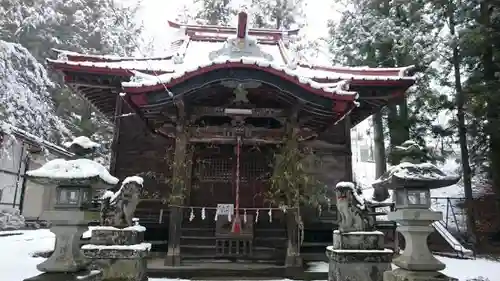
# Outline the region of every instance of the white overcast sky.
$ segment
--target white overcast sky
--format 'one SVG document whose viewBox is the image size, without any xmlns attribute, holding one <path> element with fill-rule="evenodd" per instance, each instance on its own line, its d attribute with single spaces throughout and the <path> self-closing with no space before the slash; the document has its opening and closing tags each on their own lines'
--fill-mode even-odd
<svg viewBox="0 0 500 281">
<path fill-rule="evenodd" d="M 183 4 L 191 0 L 142 0 L 142 4 L 139 13 L 138 18 L 144 25 L 146 38 L 153 39 L 156 50 L 166 49 L 170 40 L 171 29 L 167 25 L 167 20 L 174 20 Z M 307 5 L 306 7 L 307 27 L 302 31 L 307 33 L 310 37 L 315 38 L 327 35 L 327 20 L 338 18 L 338 14 L 339 7 L 334 7 L 331 0 L 306 0 Z M 118 0 L 125 3 L 132 3 L 137 2 L 137 0 Z"/>
</svg>

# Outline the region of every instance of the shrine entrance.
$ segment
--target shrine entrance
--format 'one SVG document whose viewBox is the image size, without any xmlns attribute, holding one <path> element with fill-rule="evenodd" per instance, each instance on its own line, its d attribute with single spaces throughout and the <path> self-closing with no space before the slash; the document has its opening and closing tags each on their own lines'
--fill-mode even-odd
<svg viewBox="0 0 500 281">
<path fill-rule="evenodd" d="M 190 193 L 186 205 L 192 206 L 215 207 L 219 204 L 235 204 L 237 176 L 239 177 L 239 203 L 241 208 L 264 208 L 266 204 L 265 199 L 265 195 L 272 170 L 273 146 L 241 146 L 240 159 L 239 175 L 237 175 L 237 160 L 234 144 L 213 144 L 211 145 L 196 145 L 193 154 L 193 167 Z"/>
</svg>

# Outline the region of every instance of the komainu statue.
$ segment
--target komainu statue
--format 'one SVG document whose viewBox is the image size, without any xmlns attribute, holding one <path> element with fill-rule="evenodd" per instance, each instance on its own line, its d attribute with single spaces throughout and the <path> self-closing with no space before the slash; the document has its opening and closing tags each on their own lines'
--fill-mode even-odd
<svg viewBox="0 0 500 281">
<path fill-rule="evenodd" d="M 369 231 L 374 230 L 375 218 L 368 213 L 373 211 L 364 199 L 360 193 L 352 182 L 340 182 L 335 186 L 335 191 L 337 203 L 337 209 L 339 213 L 339 231 L 342 232 Z"/>
<path fill-rule="evenodd" d="M 123 182 L 120 188 L 117 192 L 106 191 L 102 197 L 101 210 L 101 220 L 100 224 L 103 226 L 133 226 L 133 216 L 139 201 L 140 190 L 142 189 L 143 183 L 143 178 L 135 176 L 133 177 L 127 177 Z"/>
</svg>

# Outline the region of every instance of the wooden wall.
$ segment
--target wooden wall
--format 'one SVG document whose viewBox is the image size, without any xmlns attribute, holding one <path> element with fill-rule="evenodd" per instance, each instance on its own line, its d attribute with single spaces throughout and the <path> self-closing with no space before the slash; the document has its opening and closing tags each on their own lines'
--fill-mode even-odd
<svg viewBox="0 0 500 281">
<path fill-rule="evenodd" d="M 116 176 L 121 179 L 133 175 L 140 175 L 145 179 L 143 198 L 156 199 L 167 198 L 169 193 L 169 180 L 171 176 L 171 162 L 173 158 L 174 146 L 174 141 L 153 133 L 145 127 L 144 123 L 137 116 L 128 116 L 121 119 L 119 138 L 115 148 L 118 152 L 116 156 Z M 331 191 L 337 182 L 345 180 L 352 180 L 350 137 L 348 133 L 350 126 L 347 119 L 327 130 L 316 139 L 301 144 L 312 148 L 319 159 L 319 165 L 312 168 L 311 172 L 315 174 Z M 193 193 L 190 201 L 197 204 L 205 199 L 210 201 L 210 205 L 214 205 L 219 197 L 224 202 L 234 198 L 234 188 L 233 179 L 226 183 L 202 184 L 197 183 L 193 176 Z M 264 192 L 264 183 L 255 181 L 248 183 L 242 183 L 243 190 L 240 195 L 246 207 L 261 207 L 263 198 L 253 193 Z M 217 191 L 217 186 L 223 189 L 224 197 Z M 200 188 L 211 189 L 200 193 Z M 196 153 L 192 160 L 196 162 Z M 232 152 L 226 156 L 231 157 Z M 231 169 L 230 173 L 235 172 Z"/>
</svg>

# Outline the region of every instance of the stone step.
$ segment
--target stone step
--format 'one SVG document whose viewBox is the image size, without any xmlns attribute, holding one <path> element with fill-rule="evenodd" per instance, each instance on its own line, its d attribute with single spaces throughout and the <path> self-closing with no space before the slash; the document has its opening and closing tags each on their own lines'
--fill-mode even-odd
<svg viewBox="0 0 500 281">
<path fill-rule="evenodd" d="M 287 244 L 287 238 L 285 237 L 255 237 L 254 240 L 253 244 L 256 246 L 268 247 L 282 249 L 286 248 Z"/>
<path fill-rule="evenodd" d="M 215 235 L 215 228 L 182 228 L 181 231 L 181 236 L 196 237 L 214 237 Z"/>
<path fill-rule="evenodd" d="M 270 249 L 264 249 L 261 247 L 254 247 L 251 255 L 247 256 L 242 256 L 216 255 L 215 247 L 181 247 L 181 259 L 186 260 L 206 259 L 223 258 L 232 259 L 255 260 L 284 260 L 286 251 L 282 250 Z"/>
</svg>

